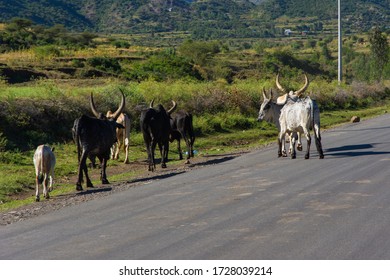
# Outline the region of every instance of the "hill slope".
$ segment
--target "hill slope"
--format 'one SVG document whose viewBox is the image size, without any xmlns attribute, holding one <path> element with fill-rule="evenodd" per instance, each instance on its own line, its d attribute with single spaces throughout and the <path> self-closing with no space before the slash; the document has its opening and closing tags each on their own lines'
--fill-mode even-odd
<svg viewBox="0 0 390 280">
<path fill-rule="evenodd" d="M 211 35 L 215 37 L 234 36 L 238 33 L 244 35 L 263 36 L 265 32 L 258 27 L 284 15 L 290 18 L 314 17 L 320 20 L 337 19 L 337 1 L 308 0 L 131 0 L 37 0 L 33 1 L 25 0 L 0 0 L 0 21 L 6 21 L 14 17 L 28 18 L 39 24 L 50 26 L 61 23 L 69 29 L 77 31 L 87 30 L 96 32 L 127 33 L 174 31 L 204 32 L 212 28 Z M 342 8 L 345 25 L 356 31 L 367 30 L 374 25 L 388 26 L 390 21 L 390 0 L 342 0 Z"/>
</svg>

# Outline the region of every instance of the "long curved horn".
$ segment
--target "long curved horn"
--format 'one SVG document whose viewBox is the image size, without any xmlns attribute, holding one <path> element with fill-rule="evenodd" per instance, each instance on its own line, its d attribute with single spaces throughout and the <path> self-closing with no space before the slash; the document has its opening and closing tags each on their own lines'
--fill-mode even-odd
<svg viewBox="0 0 390 280">
<path fill-rule="evenodd" d="M 267 99 L 265 88 L 263 86 L 263 98 L 264 100 Z"/>
<path fill-rule="evenodd" d="M 113 114 L 113 119 L 116 120 L 122 112 L 125 106 L 125 97 L 123 92 L 120 88 L 121 96 L 121 102 L 118 108 Z"/>
<path fill-rule="evenodd" d="M 102 115 L 98 112 L 94 103 L 93 96 L 92 92 L 91 91 L 90 98 L 90 105 L 92 112 L 96 118 L 100 118 L 100 115 Z"/>
<path fill-rule="evenodd" d="M 176 109 L 177 105 L 177 103 L 176 102 L 172 100 L 173 105 L 167 112 L 168 116 L 169 115 Z"/>
<path fill-rule="evenodd" d="M 304 74 L 305 78 L 305 85 L 300 89 L 294 92 L 294 94 L 298 96 L 299 98 L 307 88 L 309 84 L 309 82 L 308 78 L 306 74 Z"/>
<path fill-rule="evenodd" d="M 287 93 L 285 89 L 280 85 L 279 80 L 279 72 L 276 77 L 276 85 L 278 89 L 284 93 Z"/>
<path fill-rule="evenodd" d="M 149 108 L 153 108 L 154 99 L 152 99 L 150 103 Z"/>
</svg>

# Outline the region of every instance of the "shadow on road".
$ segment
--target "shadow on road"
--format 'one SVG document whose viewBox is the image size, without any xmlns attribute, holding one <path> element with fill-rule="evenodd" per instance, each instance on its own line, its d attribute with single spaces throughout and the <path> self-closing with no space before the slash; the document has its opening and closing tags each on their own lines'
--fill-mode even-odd
<svg viewBox="0 0 390 280">
<path fill-rule="evenodd" d="M 179 171 L 175 172 L 171 172 L 167 174 L 162 174 L 156 175 L 151 177 L 139 178 L 132 180 L 126 182 L 128 183 L 135 183 L 148 181 L 153 180 L 163 179 L 175 176 L 186 172 L 184 171 Z"/>
<path fill-rule="evenodd" d="M 93 187 L 95 188 L 91 188 L 84 191 L 78 192 L 75 194 L 80 195 L 92 194 L 97 193 L 108 192 L 112 190 L 112 187 L 107 187 L 101 188 Z"/>
<path fill-rule="evenodd" d="M 211 159 L 204 162 L 194 163 L 196 164 L 191 164 L 191 166 L 204 166 L 217 164 L 225 162 L 233 159 L 237 157 L 239 155 L 229 155 L 231 156 L 222 157 L 224 158 Z"/>
<path fill-rule="evenodd" d="M 358 156 L 375 155 L 386 154 L 390 154 L 390 150 L 389 152 L 385 151 L 373 151 L 368 149 L 372 149 L 380 143 L 375 143 L 373 144 L 368 144 L 348 145 L 326 149 L 325 151 L 326 155 L 338 157 L 354 157 Z"/>
</svg>

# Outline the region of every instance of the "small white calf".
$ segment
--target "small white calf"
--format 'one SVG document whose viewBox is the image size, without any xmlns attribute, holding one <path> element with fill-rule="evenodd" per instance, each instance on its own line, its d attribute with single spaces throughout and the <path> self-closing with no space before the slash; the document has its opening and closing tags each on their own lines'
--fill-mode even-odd
<svg viewBox="0 0 390 280">
<path fill-rule="evenodd" d="M 46 199 L 50 197 L 48 192 L 52 191 L 53 186 L 54 170 L 56 160 L 55 156 L 53 152 L 55 150 L 45 145 L 41 145 L 37 147 L 34 155 L 33 160 L 35 168 L 36 178 L 36 199 L 37 203 L 40 199 L 39 190 L 39 185 L 42 184 L 43 186 L 43 194 Z M 47 186 L 49 180 L 49 189 Z"/>
</svg>

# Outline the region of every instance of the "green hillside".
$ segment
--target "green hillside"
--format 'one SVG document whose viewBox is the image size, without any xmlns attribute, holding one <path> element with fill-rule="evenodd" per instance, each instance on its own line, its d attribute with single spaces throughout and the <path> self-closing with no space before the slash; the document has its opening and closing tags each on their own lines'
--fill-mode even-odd
<svg viewBox="0 0 390 280">
<path fill-rule="evenodd" d="M 275 20 L 280 17 L 293 18 L 313 18 L 317 21 L 337 20 L 337 1 L 303 0 L 164 0 L 39 0 L 32 1 L 26 0 L 0 0 L 0 21 L 5 22 L 15 17 L 30 19 L 36 23 L 48 26 L 60 24 L 73 31 L 87 31 L 107 33 L 126 33 L 130 34 L 152 32 L 188 31 L 196 38 L 247 37 L 269 37 L 281 32 L 273 29 Z M 390 0 L 342 0 L 342 7 L 344 24 L 348 30 L 355 32 L 366 31 L 375 25 L 386 27 L 390 26 Z"/>
</svg>

